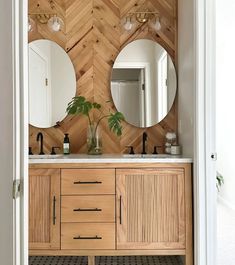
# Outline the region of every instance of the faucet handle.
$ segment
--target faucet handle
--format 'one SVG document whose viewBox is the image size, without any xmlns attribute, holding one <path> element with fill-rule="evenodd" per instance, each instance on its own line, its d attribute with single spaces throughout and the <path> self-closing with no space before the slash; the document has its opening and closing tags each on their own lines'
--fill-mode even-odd
<svg viewBox="0 0 235 265">
<path fill-rule="evenodd" d="M 161 146 L 154 146 L 154 149 L 152 154 L 158 154 L 157 149 L 159 147 L 163 147 Z"/>
<path fill-rule="evenodd" d="M 28 151 L 28 155 L 33 155 L 32 148 L 33 147 L 29 147 Z"/>
<path fill-rule="evenodd" d="M 51 155 L 55 155 L 56 154 L 55 149 L 60 149 L 60 147 L 52 147 L 51 151 Z"/>
<path fill-rule="evenodd" d="M 129 154 L 135 154 L 134 151 L 134 147 L 132 146 L 126 146 L 126 148 L 129 148 Z"/>
</svg>

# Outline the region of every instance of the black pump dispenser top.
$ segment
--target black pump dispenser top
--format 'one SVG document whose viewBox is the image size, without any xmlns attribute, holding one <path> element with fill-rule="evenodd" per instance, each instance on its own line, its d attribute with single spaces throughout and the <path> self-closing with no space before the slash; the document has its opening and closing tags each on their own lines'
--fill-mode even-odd
<svg viewBox="0 0 235 265">
<path fill-rule="evenodd" d="M 66 133 L 64 139 L 64 143 L 69 143 L 69 135 L 70 134 Z"/>
</svg>

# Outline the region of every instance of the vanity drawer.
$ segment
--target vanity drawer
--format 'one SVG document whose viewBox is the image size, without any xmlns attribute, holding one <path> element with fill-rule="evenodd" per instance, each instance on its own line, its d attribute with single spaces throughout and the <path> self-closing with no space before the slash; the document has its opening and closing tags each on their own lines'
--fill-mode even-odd
<svg viewBox="0 0 235 265">
<path fill-rule="evenodd" d="M 62 195 L 77 195 L 82 194 L 80 195 L 99 194 L 115 194 L 115 169 L 61 169 L 61 191 Z"/>
<path fill-rule="evenodd" d="M 88 196 L 84 196 L 78 195 L 80 196 L 61 196 L 61 221 L 64 222 L 115 222 L 115 195 L 106 195 Z"/>
<path fill-rule="evenodd" d="M 61 230 L 61 249 L 115 249 L 115 224 L 105 223 L 62 223 Z"/>
</svg>

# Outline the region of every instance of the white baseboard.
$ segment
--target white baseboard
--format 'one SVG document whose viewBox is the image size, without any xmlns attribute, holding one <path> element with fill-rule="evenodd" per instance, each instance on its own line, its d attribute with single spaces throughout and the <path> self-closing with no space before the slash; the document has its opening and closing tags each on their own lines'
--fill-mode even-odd
<svg viewBox="0 0 235 265">
<path fill-rule="evenodd" d="M 227 200 L 223 198 L 223 197 L 218 194 L 217 197 L 218 202 L 220 203 L 231 210 L 235 212 L 235 205 L 234 205 Z"/>
</svg>

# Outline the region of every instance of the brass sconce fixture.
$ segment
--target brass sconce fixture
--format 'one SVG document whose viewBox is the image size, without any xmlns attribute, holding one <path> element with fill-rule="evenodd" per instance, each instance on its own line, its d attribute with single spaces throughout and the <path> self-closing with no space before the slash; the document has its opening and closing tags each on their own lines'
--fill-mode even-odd
<svg viewBox="0 0 235 265">
<path fill-rule="evenodd" d="M 30 32 L 35 30 L 36 28 L 36 23 L 47 24 L 49 29 L 53 32 L 57 32 L 61 30 L 64 26 L 64 22 L 63 21 L 57 14 L 58 13 L 53 12 L 54 10 L 54 4 L 53 0 L 49 0 L 50 8 L 51 8 L 51 12 L 46 12 L 41 9 L 40 6 L 40 5 L 38 1 L 37 7 L 35 10 L 35 11 L 29 13 L 28 22 L 28 31 Z"/>
<path fill-rule="evenodd" d="M 160 17 L 158 12 L 144 11 L 140 11 L 136 12 L 132 12 L 128 13 L 126 17 L 125 16 L 121 23 L 123 27 L 126 31 L 130 31 L 136 26 L 136 22 L 143 24 L 144 23 L 148 23 L 151 28 L 157 32 L 157 31 L 161 30 L 161 24 Z"/>
</svg>

